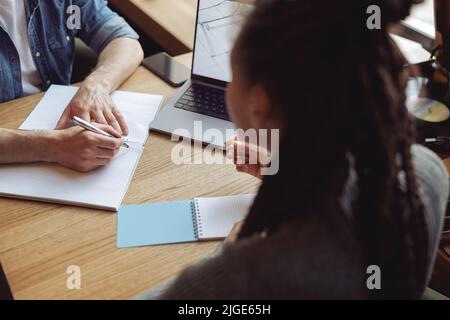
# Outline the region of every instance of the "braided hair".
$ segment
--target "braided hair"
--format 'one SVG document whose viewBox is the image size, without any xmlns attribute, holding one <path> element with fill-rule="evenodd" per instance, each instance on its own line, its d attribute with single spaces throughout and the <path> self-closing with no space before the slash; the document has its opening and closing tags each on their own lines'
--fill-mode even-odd
<svg viewBox="0 0 450 320">
<path fill-rule="evenodd" d="M 279 110 L 284 123 L 279 152 L 280 169 L 277 175 L 264 177 L 260 190 L 238 237 L 245 238 L 265 231 L 269 235 L 288 222 L 309 215 L 320 215 L 324 222 L 342 218 L 343 209 L 340 200 L 348 176 L 337 173 L 350 169 L 350 161 L 357 175 L 357 195 L 352 207 L 354 225 L 367 265 L 379 265 L 382 273 L 383 289 L 369 295 L 373 298 L 419 298 L 424 289 L 428 256 L 428 239 L 424 210 L 413 169 L 411 150 L 413 131 L 405 105 L 406 76 L 404 72 L 405 61 L 386 30 L 389 25 L 407 16 L 414 0 L 259 0 L 237 39 L 232 56 L 248 84 L 260 84 L 267 90 L 273 106 Z M 377 4 L 382 12 L 382 29 L 370 31 L 366 26 L 368 5 Z"/>
</svg>

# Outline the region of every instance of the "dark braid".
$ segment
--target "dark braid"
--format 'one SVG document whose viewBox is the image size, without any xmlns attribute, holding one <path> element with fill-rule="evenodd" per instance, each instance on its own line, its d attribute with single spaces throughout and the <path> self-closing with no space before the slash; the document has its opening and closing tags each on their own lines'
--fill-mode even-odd
<svg viewBox="0 0 450 320">
<path fill-rule="evenodd" d="M 265 177 L 257 197 L 240 234 L 240 239 L 265 231 L 270 234 L 289 221 L 310 215 L 323 215 L 323 222 L 345 218 L 340 200 L 349 168 L 349 157 L 353 158 L 358 180 L 358 197 L 353 206 L 354 224 L 368 265 L 379 265 L 382 271 L 383 289 L 380 293 L 371 293 L 372 298 L 418 298 L 424 289 L 428 255 L 428 237 L 423 206 L 414 173 L 410 150 L 413 139 L 413 131 L 405 106 L 405 88 L 404 59 L 392 43 L 386 30 L 387 25 L 405 17 L 414 0 L 341 1 L 337 0 L 259 0 L 237 40 L 232 56 L 250 84 L 260 84 L 266 88 L 274 106 L 280 109 L 285 125 L 280 146 L 280 169 L 278 175 Z M 366 8 L 371 4 L 377 4 L 382 8 L 383 30 L 369 31 L 366 27 Z"/>
</svg>

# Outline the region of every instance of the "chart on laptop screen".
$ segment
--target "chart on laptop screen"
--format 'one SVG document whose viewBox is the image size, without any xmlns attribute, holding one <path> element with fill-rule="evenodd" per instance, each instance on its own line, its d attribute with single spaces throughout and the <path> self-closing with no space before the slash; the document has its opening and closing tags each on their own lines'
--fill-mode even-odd
<svg viewBox="0 0 450 320">
<path fill-rule="evenodd" d="M 230 53 L 235 39 L 252 6 L 248 4 L 249 0 L 200 0 L 197 25 L 194 65 L 193 74 L 228 82 L 231 82 L 231 70 L 229 60 Z"/>
</svg>

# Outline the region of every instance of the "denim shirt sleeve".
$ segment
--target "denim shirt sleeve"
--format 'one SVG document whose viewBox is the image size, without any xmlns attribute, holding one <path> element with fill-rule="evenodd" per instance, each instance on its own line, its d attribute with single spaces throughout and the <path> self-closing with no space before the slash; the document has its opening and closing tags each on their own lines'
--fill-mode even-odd
<svg viewBox="0 0 450 320">
<path fill-rule="evenodd" d="M 130 27 L 124 19 L 110 9 L 107 5 L 107 1 L 103 0 L 74 0 L 73 4 L 78 6 L 81 10 L 81 30 L 78 31 L 77 36 L 99 55 L 105 47 L 114 39 L 123 37 L 135 39 L 139 38 L 138 34 Z"/>
</svg>

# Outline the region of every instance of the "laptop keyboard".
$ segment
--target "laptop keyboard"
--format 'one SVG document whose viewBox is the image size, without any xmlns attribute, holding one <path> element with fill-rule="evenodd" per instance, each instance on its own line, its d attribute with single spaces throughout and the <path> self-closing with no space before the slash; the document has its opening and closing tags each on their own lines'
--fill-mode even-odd
<svg viewBox="0 0 450 320">
<path fill-rule="evenodd" d="M 225 91 L 211 87 L 193 83 L 189 89 L 185 93 L 176 103 L 175 107 L 184 110 L 202 114 L 225 120 L 230 120 L 225 103 Z"/>
</svg>

